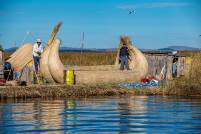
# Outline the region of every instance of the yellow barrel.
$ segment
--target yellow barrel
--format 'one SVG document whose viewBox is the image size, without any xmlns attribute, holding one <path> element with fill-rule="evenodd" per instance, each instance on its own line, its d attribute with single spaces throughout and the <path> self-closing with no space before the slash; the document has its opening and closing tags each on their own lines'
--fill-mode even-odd
<svg viewBox="0 0 201 134">
<path fill-rule="evenodd" d="M 67 76 L 66 79 L 66 84 L 71 86 L 72 85 L 76 84 L 75 83 L 75 81 L 74 70 L 70 69 L 72 70 L 69 70 L 65 73 L 67 73 L 66 76 Z"/>
</svg>

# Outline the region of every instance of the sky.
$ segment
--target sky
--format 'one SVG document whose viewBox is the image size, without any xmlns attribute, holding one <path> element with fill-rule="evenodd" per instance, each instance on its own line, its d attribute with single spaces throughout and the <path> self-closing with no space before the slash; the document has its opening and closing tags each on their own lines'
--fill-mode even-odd
<svg viewBox="0 0 201 134">
<path fill-rule="evenodd" d="M 29 42 L 34 43 L 37 38 L 41 38 L 43 42 L 47 42 L 53 28 L 60 20 L 63 24 L 57 36 L 62 40 L 62 47 L 72 47 L 79 48 L 81 45 L 82 35 L 83 31 L 85 33 L 84 48 L 114 48 L 118 46 L 120 35 L 129 35 L 135 45 L 139 48 L 145 48 L 150 49 L 163 48 L 169 46 L 178 45 L 194 47 L 201 47 L 201 21 L 201 0 L 0 0 L 0 44 L 2 44 L 4 48 L 9 48 L 15 46 L 19 47 L 24 43 Z M 130 14 L 128 13 L 133 10 L 136 12 Z"/>
</svg>

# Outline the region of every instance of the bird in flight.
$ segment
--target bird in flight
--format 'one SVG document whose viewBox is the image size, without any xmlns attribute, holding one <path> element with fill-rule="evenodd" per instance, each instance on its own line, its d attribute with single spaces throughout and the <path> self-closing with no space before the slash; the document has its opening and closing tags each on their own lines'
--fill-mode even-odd
<svg viewBox="0 0 201 134">
<path fill-rule="evenodd" d="M 129 13 L 129 15 L 135 13 L 135 10 L 130 10 Z"/>
</svg>

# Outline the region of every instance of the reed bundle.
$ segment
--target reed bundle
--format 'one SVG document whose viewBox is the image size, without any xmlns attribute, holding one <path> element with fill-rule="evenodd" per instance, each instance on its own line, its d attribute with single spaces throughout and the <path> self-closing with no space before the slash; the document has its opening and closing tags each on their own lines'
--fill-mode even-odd
<svg viewBox="0 0 201 134">
<path fill-rule="evenodd" d="M 32 55 L 32 51 L 33 47 L 32 44 L 26 43 L 28 44 L 25 44 L 14 52 L 7 61 L 11 63 L 13 68 L 15 69 L 13 70 L 20 71 L 27 65 L 27 64 L 33 60 Z"/>
</svg>

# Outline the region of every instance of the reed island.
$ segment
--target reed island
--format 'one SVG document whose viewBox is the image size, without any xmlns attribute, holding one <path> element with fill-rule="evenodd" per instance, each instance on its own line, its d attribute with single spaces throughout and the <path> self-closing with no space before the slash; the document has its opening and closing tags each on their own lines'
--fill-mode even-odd
<svg viewBox="0 0 201 134">
<path fill-rule="evenodd" d="M 82 53 L 78 52 L 59 52 L 59 49 L 62 42 L 60 38 L 56 35 L 63 23 L 58 23 L 54 28 L 50 37 L 43 51 L 40 55 L 40 66 L 38 71 L 34 70 L 33 67 L 35 61 L 32 54 L 33 50 L 33 44 L 29 43 L 24 44 L 13 53 L 6 53 L 6 60 L 1 61 L 13 66 L 9 69 L 5 70 L 5 66 L 3 71 L 8 77 L 1 81 L 0 94 L 0 99 L 11 98 L 24 98 L 47 97 L 84 97 L 93 96 L 116 95 L 168 95 L 201 96 L 201 51 L 193 52 L 179 52 L 175 53 L 171 52 L 159 52 L 155 51 L 143 52 L 135 47 L 129 36 L 121 36 L 118 47 L 115 51 L 103 52 L 86 52 Z M 128 62 L 129 70 L 121 70 L 120 52 L 123 45 L 126 45 L 128 49 Z M 17 76 L 11 80 L 10 79 L 14 72 L 21 75 Z M 176 63 L 176 75 L 174 67 Z"/>
</svg>

